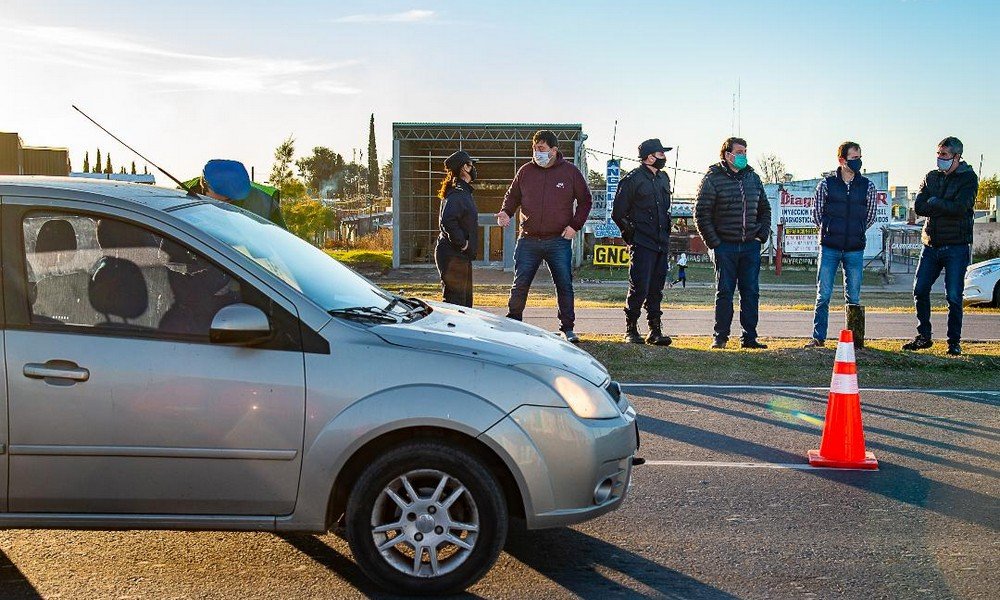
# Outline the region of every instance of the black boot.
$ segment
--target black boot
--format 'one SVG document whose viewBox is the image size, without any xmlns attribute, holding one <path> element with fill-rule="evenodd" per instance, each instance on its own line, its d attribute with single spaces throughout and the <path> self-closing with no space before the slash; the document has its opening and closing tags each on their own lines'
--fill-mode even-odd
<svg viewBox="0 0 1000 600">
<path fill-rule="evenodd" d="M 626 317 L 626 331 L 624 335 L 624 341 L 627 343 L 631 343 L 642 344 L 644 341 L 641 335 L 639 334 L 637 324 L 637 318 Z"/>
<path fill-rule="evenodd" d="M 660 320 L 649 321 L 650 332 L 644 341 L 648 344 L 662 346 L 669 346 L 672 342 L 671 338 L 662 334 L 662 328 Z"/>
</svg>

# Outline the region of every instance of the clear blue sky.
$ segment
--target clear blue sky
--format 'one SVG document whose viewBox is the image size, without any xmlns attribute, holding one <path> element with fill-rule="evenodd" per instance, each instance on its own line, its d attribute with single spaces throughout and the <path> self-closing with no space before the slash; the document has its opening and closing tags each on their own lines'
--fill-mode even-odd
<svg viewBox="0 0 1000 600">
<path fill-rule="evenodd" d="M 233 157 L 256 167 L 259 180 L 266 177 L 275 145 L 293 133 L 300 156 L 316 145 L 327 145 L 350 159 L 352 148 L 366 149 L 368 114 L 375 112 L 380 160 L 389 159 L 392 121 L 583 122 L 590 148 L 610 150 L 614 120 L 619 120 L 616 150 L 631 156 L 640 140 L 654 136 L 680 148 L 680 166 L 700 170 L 717 159 L 718 145 L 732 131 L 732 95 L 741 84 L 740 134 L 748 139 L 752 165 L 761 154 L 777 153 L 797 177 L 808 178 L 833 167 L 836 144 L 849 138 L 862 143 L 866 169 L 890 171 L 890 184 L 915 186 L 934 165 L 935 143 L 948 134 L 964 140 L 967 160 L 977 169 L 984 153 L 984 176 L 1000 170 L 1000 65 L 1000 2 L 939 0 L 691 2 L 469 2 L 209 2 L 0 0 L 0 82 L 0 131 L 19 131 L 27 144 L 69 146 L 77 170 L 86 149 L 110 150 L 117 165 L 134 158 L 69 109 L 74 102 L 179 176 L 195 175 L 207 157 Z M 693 194 L 699 177 L 680 174 L 678 193 Z"/>
</svg>

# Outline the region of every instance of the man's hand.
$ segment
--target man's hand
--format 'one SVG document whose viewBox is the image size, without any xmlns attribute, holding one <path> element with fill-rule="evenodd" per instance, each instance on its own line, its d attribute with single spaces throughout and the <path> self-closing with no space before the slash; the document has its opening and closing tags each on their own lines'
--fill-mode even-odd
<svg viewBox="0 0 1000 600">
<path fill-rule="evenodd" d="M 502 227 L 507 227 L 511 220 L 510 216 L 504 211 L 499 211 L 496 215 L 498 225 Z"/>
<path fill-rule="evenodd" d="M 562 237 L 568 240 L 572 240 L 577 232 L 570 226 L 566 226 L 562 233 Z"/>
</svg>

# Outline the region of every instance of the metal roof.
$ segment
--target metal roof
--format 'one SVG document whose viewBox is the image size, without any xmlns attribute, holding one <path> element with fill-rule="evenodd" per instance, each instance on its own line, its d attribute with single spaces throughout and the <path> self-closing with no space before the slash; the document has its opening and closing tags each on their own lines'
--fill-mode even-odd
<svg viewBox="0 0 1000 600">
<path fill-rule="evenodd" d="M 191 203 L 195 199 L 180 190 L 145 184 L 138 184 L 104 180 L 63 177 L 31 176 L 0 176 L 0 196 L 52 197 L 58 194 L 57 198 L 99 201 L 113 199 L 123 203 L 133 203 L 159 210 L 166 210 L 173 207 Z M 199 202 L 206 198 L 198 197 Z"/>
<path fill-rule="evenodd" d="M 393 122 L 393 128 L 402 127 L 408 127 L 425 128 L 429 127 L 450 128 L 475 128 L 482 129 L 499 128 L 503 129 L 518 128 L 553 129 L 582 129 L 582 123 L 565 123 L 561 124 L 553 123 L 467 123 L 427 122 Z"/>
</svg>

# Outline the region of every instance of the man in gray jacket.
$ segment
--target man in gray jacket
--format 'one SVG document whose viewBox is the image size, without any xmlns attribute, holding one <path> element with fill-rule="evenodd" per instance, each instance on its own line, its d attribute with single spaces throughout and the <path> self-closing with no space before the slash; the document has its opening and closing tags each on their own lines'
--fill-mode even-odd
<svg viewBox="0 0 1000 600">
<path fill-rule="evenodd" d="M 757 326 L 759 315 L 759 279 L 761 247 L 770 235 L 771 217 L 770 207 L 761 179 L 747 163 L 747 142 L 742 138 L 730 137 L 724 142 L 720 151 L 720 162 L 711 166 L 699 186 L 695 209 L 695 223 L 699 234 L 709 249 L 713 251 L 716 281 L 715 323 L 712 348 L 725 348 L 731 331 L 734 293 L 738 286 L 741 301 L 740 320 L 742 329 L 741 344 L 743 348 L 759 349 L 767 346 L 757 341 Z"/>
</svg>

